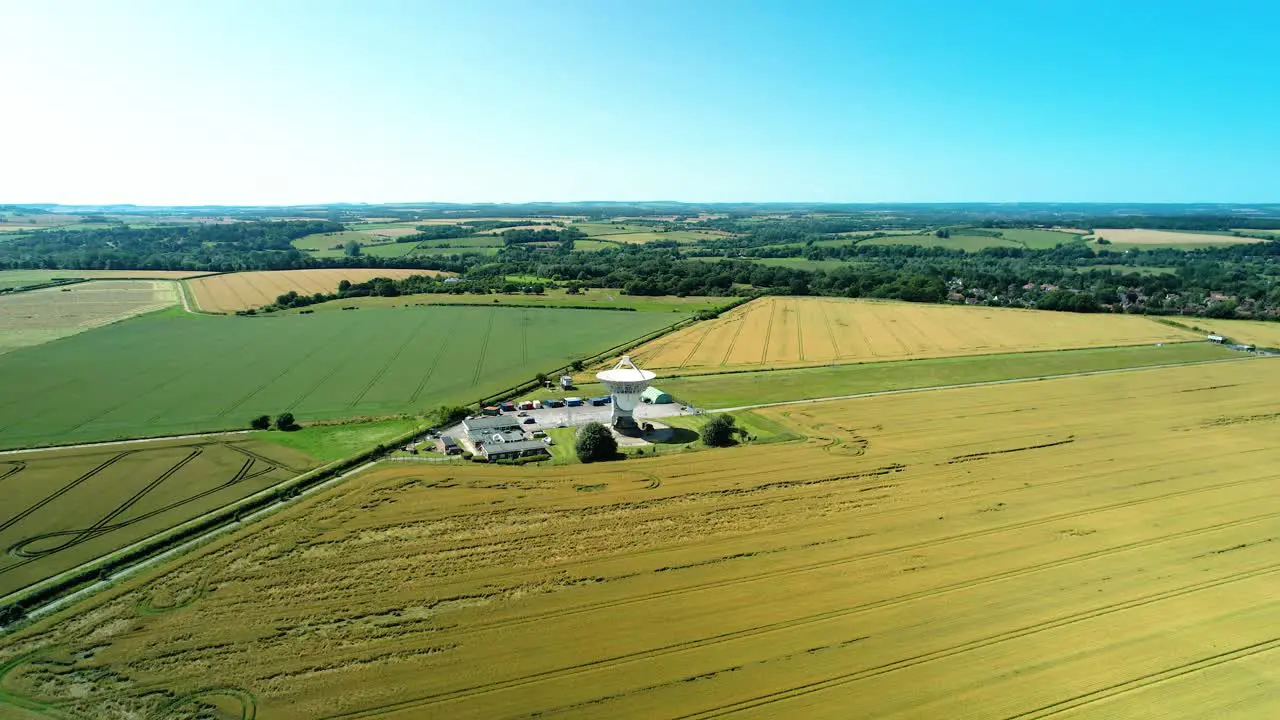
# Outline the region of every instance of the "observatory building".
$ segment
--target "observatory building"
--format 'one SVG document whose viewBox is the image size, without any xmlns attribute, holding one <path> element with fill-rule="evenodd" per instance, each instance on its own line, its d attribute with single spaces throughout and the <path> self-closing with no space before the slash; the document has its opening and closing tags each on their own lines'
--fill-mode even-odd
<svg viewBox="0 0 1280 720">
<path fill-rule="evenodd" d="M 623 356 L 613 368 L 597 373 L 596 377 L 610 394 L 612 398 L 612 412 L 611 425 L 620 432 L 633 433 L 639 430 L 633 416 L 634 409 L 642 400 L 642 395 L 649 386 L 650 381 L 656 377 L 655 373 L 639 369 L 627 356 Z"/>
</svg>

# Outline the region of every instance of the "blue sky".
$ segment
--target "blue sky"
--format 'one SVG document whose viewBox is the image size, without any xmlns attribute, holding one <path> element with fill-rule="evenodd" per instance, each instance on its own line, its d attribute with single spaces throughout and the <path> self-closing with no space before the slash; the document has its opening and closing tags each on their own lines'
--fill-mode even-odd
<svg viewBox="0 0 1280 720">
<path fill-rule="evenodd" d="M 1280 6 L 1273 2 L 882 2 L 478 2 L 82 2 L 0 0 L 0 202 L 183 204 L 279 204 L 316 202 L 658 200 L 713 201 L 995 201 L 1272 202 L 1280 200 L 1280 56 L 1273 47 Z"/>
</svg>

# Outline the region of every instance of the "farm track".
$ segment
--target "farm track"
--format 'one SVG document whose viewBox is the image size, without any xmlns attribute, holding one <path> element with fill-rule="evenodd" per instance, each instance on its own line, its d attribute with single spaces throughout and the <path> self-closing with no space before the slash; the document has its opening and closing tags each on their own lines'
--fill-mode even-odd
<svg viewBox="0 0 1280 720">
<path fill-rule="evenodd" d="M 1052 630 L 1194 593 L 1226 586 L 1243 581 L 1280 573 L 1280 564 L 1272 564 L 1264 567 L 1236 573 L 1205 581 L 1059 617 L 1052 620 L 989 636 L 939 650 L 852 672 L 838 675 L 785 690 L 758 696 L 710 710 L 678 716 L 679 720 L 697 720 L 722 717 L 822 691 L 850 683 L 894 672 Z M 1280 644 L 1280 638 L 1258 644 L 1263 647 L 1259 652 L 1272 649 Z M 1044 717 L 1048 715 L 1023 714 L 1012 717 Z"/>
<path fill-rule="evenodd" d="M 28 448 L 8 450 L 0 450 L 0 457 L 18 454 L 49 452 L 54 452 L 78 449 L 109 447 L 144 443 L 229 436 L 248 434 L 249 431 L 241 430 L 161 436 L 123 440 L 65 445 L 41 446 Z"/>
<path fill-rule="evenodd" d="M 1264 514 L 1116 546 L 1074 556 L 850 607 L 786 620 L 770 624 L 597 660 L 569 667 L 554 669 L 530 675 L 356 712 L 327 716 L 325 719 L 370 717 L 386 711 L 423 707 L 449 701 L 466 699 L 493 692 L 667 655 L 736 640 L 792 629 L 961 591 L 1172 541 L 1191 538 L 1223 530 L 1280 518 L 1280 511 Z M 697 592 L 723 589 L 741 584 L 771 580 L 806 572 L 924 549 L 946 543 L 994 535 L 1180 496 L 1274 478 L 1268 476 L 1206 488 L 1196 488 L 1138 500 L 1089 509 L 928 541 L 897 546 L 859 555 L 727 580 L 630 597 L 624 600 L 580 606 L 565 611 L 469 625 L 472 632 L 504 629 L 603 610 L 611 610 Z M 1239 574 L 1238 580 L 1279 572 L 1280 563 L 1262 569 Z M 1196 590 L 1219 586 L 1226 581 L 1207 581 L 1190 587 Z M 985 643 L 964 648 L 969 650 L 989 644 Z M 1160 598 L 1178 596 L 1160 592 Z M 1126 610 L 1133 603 L 1120 603 Z M 705 717 L 700 714 L 681 717 Z"/>
</svg>

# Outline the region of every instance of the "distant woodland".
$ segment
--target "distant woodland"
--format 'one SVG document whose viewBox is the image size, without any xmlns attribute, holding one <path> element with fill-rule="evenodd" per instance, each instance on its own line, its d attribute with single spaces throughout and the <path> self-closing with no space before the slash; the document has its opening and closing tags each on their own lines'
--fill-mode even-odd
<svg viewBox="0 0 1280 720">
<path fill-rule="evenodd" d="M 921 243 L 876 244 L 877 233 L 918 233 L 921 238 L 944 237 L 960 224 L 970 233 L 1067 225 L 1088 231 L 1097 228 L 1143 228 L 1224 233 L 1280 228 L 1280 208 L 1264 208 L 1243 216 L 1213 208 L 1124 215 L 1109 207 L 1018 206 L 1005 213 L 987 206 L 895 206 L 895 212 L 861 210 L 840 215 L 823 214 L 820 206 L 790 208 L 734 206 L 619 206 L 538 206 L 517 208 L 532 217 L 581 213 L 588 219 L 634 212 L 627 222 L 661 231 L 699 230 L 707 236 L 697 242 L 655 241 L 579 249 L 588 236 L 569 223 L 530 228 L 528 220 L 475 218 L 452 224 L 422 224 L 393 244 L 489 237 L 489 253 L 443 250 L 429 255 L 316 257 L 293 247 L 293 240 L 320 233 L 338 233 L 373 211 L 341 207 L 316 210 L 317 219 L 272 220 L 268 210 L 238 222 L 131 228 L 123 223 L 101 228 L 47 229 L 0 238 L 0 268 L 197 270 L 214 272 L 344 266 L 431 269 L 458 272 L 463 280 L 449 283 L 427 278 L 392 280 L 335 290 L 335 295 L 434 292 L 511 292 L 535 286 L 614 287 L 635 295 L 738 295 L 763 293 L 887 298 L 915 301 L 1032 307 L 1078 312 L 1130 312 L 1280 319 L 1280 241 L 1269 240 L 1196 249 L 1144 248 L 1111 249 L 1073 239 L 1053 247 L 989 247 L 967 250 Z M 437 210 L 378 208 L 376 215 L 418 221 L 440 214 Z M 503 205 L 497 218 L 510 218 L 515 210 Z"/>
</svg>

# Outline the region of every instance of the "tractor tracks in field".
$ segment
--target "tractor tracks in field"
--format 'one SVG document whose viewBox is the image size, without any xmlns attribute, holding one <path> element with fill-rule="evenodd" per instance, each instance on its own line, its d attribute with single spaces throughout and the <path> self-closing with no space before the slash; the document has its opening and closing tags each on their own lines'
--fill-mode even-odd
<svg viewBox="0 0 1280 720">
<path fill-rule="evenodd" d="M 472 698 L 491 693 L 622 665 L 810 625 L 958 592 L 1091 560 L 1278 518 L 1278 511 L 1128 543 L 1068 557 L 843 608 L 620 655 L 373 708 L 329 716 L 329 719 L 371 717 L 390 710 L 401 710 Z M 945 649 L 838 676 L 685 717 L 716 717 L 939 659 L 1116 612 L 1247 579 L 1280 572 L 1278 563 L 1082 612 Z M 1202 491 L 1209 488 L 1196 488 L 1149 498 L 1078 511 L 874 551 L 868 553 L 743 577 L 674 589 L 576 607 L 568 610 L 478 624 L 468 629 L 473 632 L 503 629 L 621 607 L 707 590 L 716 590 L 925 548 L 955 541 L 992 535 Z M 1221 484 L 1213 489 L 1273 479 L 1266 477 Z"/>
<path fill-rule="evenodd" d="M 206 447 L 202 445 L 176 446 L 190 448 L 189 453 L 107 514 L 86 528 L 47 532 L 24 538 L 12 544 L 8 549 L 9 554 L 23 560 L 0 569 L 0 574 L 8 573 L 46 556 L 65 550 L 104 534 L 127 527 L 199 500 L 243 481 L 251 480 L 282 468 L 295 472 L 272 460 L 226 443 L 217 443 L 246 457 L 237 472 L 226 481 L 190 496 L 179 499 L 130 519 L 112 524 L 115 519 L 128 510 L 202 454 Z M 3 530 L 72 488 L 67 486 L 41 501 L 7 523 Z M 77 484 L 97 474 L 122 457 L 137 451 L 130 451 L 118 455 L 73 482 Z M 60 537 L 68 537 L 61 544 L 38 550 L 28 550 L 32 544 Z M 261 462 L 266 466 L 252 472 L 255 464 Z"/>
<path fill-rule="evenodd" d="M 392 365 L 403 353 L 408 346 L 416 339 L 418 334 L 431 318 L 431 314 L 424 314 L 423 318 L 406 337 L 393 354 L 388 358 L 354 398 L 348 403 L 347 408 L 354 408 L 387 372 Z"/>
<path fill-rule="evenodd" d="M 1010 716 L 1006 720 L 1039 720 L 1141 689 L 1232 662 L 1245 659 L 1280 648 L 1280 637 L 1244 646 L 1145 675 L 1018 714 Z"/>
<path fill-rule="evenodd" d="M 120 525 L 112 526 L 110 522 L 129 509 L 144 497 L 203 453 L 203 447 L 196 446 L 189 453 L 107 514 L 86 528 L 77 530 L 68 530 L 45 533 L 26 538 L 14 544 L 8 549 L 11 554 L 19 557 L 35 559 L 63 550 L 102 534 L 137 521 L 141 518 Z M 56 546 L 35 551 L 25 550 L 29 546 L 42 540 L 66 536 L 72 536 Z"/>
<path fill-rule="evenodd" d="M 479 384 L 483 367 L 487 358 L 487 352 L 491 337 L 496 311 L 490 309 L 488 315 L 488 319 L 472 377 L 471 387 L 475 387 Z"/>
<path fill-rule="evenodd" d="M 765 333 L 760 363 L 762 365 L 767 363 L 768 353 L 772 336 L 772 329 L 774 325 L 777 309 L 778 302 L 775 298 L 770 305 L 770 313 L 768 322 Z"/>
<path fill-rule="evenodd" d="M 299 360 L 290 361 L 283 370 L 266 380 L 242 396 L 232 404 L 221 411 L 214 417 L 221 418 L 236 410 L 260 392 L 274 384 L 287 375 L 308 364 L 314 356 L 330 350 L 333 342 L 337 341 L 345 332 L 347 328 L 339 328 L 339 332 L 336 332 L 323 343 L 319 344 Z M 152 417 L 148 421 L 153 421 L 168 411 L 169 407 Z"/>
<path fill-rule="evenodd" d="M 19 513 L 0 524 L 0 532 L 5 530 L 86 481 L 105 470 L 120 460 L 137 451 L 128 450 L 116 454 L 44 498 L 38 501 Z"/>
<path fill-rule="evenodd" d="M 982 649 L 1083 622 L 1177 598 L 1195 593 L 1274 574 L 1280 571 L 1280 563 L 1240 572 L 1075 613 L 876 666 L 842 674 L 700 712 L 679 716 L 679 720 L 689 720 L 724 717 L 741 711 L 755 709 L 904 669 Z M 1183 674 L 1280 647 L 1280 639 L 1274 639 L 1179 666 Z M 1018 715 L 1011 718 L 1042 718 L 1070 709 L 1067 701 Z M 1143 677 L 1163 679 L 1163 672 Z M 1095 697 L 1090 702 L 1103 698 Z"/>
<path fill-rule="evenodd" d="M 452 337 L 457 326 L 461 323 L 463 315 L 457 314 L 446 331 L 446 337 L 442 338 L 436 353 L 433 358 L 430 365 L 410 396 L 409 404 L 414 406 L 434 373 L 445 351 L 449 347 L 448 338 Z M 527 357 L 527 344 L 524 351 Z"/>
<path fill-rule="evenodd" d="M 10 469 L 7 470 L 0 474 L 0 481 L 2 481 L 25 470 L 27 466 L 25 462 L 19 461 L 0 461 L 0 465 L 11 465 Z"/>
</svg>

